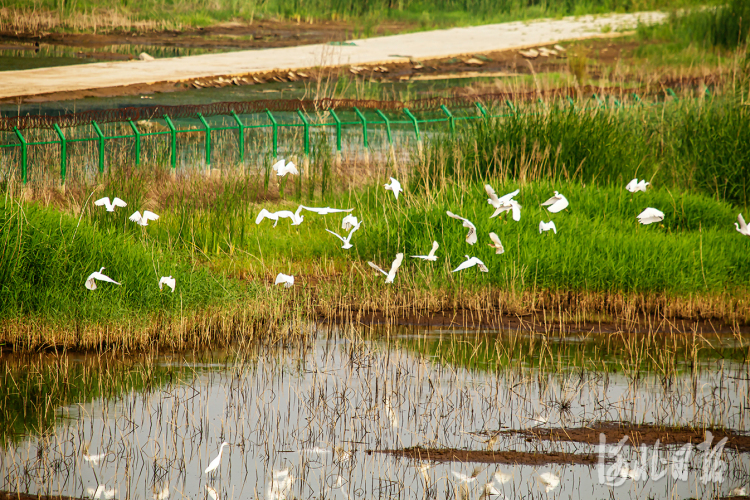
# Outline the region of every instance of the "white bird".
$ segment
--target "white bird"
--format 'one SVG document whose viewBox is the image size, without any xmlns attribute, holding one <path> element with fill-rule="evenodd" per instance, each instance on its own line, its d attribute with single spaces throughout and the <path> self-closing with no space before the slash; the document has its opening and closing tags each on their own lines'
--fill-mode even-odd
<svg viewBox="0 0 750 500">
<path fill-rule="evenodd" d="M 161 487 L 154 486 L 152 489 L 153 495 L 153 500 L 166 500 L 170 495 L 170 488 L 168 483 L 166 483 Z"/>
<path fill-rule="evenodd" d="M 429 488 L 431 482 L 430 477 L 427 471 L 433 466 L 430 462 L 421 461 L 421 459 L 417 468 L 421 475 L 425 483 L 425 489 Z"/>
<path fill-rule="evenodd" d="M 266 496 L 267 500 L 285 500 L 291 491 L 292 484 L 294 480 L 293 476 L 289 474 L 289 468 L 281 471 L 272 471 L 269 483 L 267 484 L 266 491 Z"/>
<path fill-rule="evenodd" d="M 494 473 L 494 479 L 498 481 L 501 484 L 505 484 L 512 480 L 513 476 L 512 474 L 500 472 L 501 471 L 498 471 Z"/>
<path fill-rule="evenodd" d="M 272 170 L 276 171 L 278 176 L 284 176 L 288 174 L 299 175 L 299 173 L 294 163 L 288 162 L 285 166 L 285 161 L 282 159 L 276 163 L 272 166 Z"/>
<path fill-rule="evenodd" d="M 404 191 L 403 190 L 399 181 L 392 177 L 390 177 L 390 184 L 385 184 L 384 187 L 386 190 L 390 190 L 394 192 L 393 193 L 396 199 L 398 199 L 399 193 Z"/>
<path fill-rule="evenodd" d="M 219 495 L 217 490 L 211 486 L 207 484 L 205 486 L 208 494 L 212 500 L 217 500 L 219 499 Z"/>
<path fill-rule="evenodd" d="M 104 205 L 107 212 L 114 212 L 115 207 L 126 207 L 127 203 L 121 199 L 116 197 L 114 199 L 111 203 L 109 197 L 104 197 L 94 202 L 94 205 L 99 206 Z"/>
<path fill-rule="evenodd" d="M 475 225 L 468 220 L 453 213 L 447 210 L 447 215 L 452 218 L 463 221 L 462 222 L 463 227 L 468 228 L 469 231 L 466 237 L 466 242 L 472 245 L 477 242 L 477 238 L 476 229 Z"/>
<path fill-rule="evenodd" d="M 159 286 L 160 290 L 162 290 L 164 285 L 168 286 L 172 291 L 173 293 L 175 290 L 176 280 L 171 276 L 166 277 L 162 276 L 159 281 Z"/>
<path fill-rule="evenodd" d="M 483 491 L 479 498 L 481 500 L 491 499 L 492 497 L 496 497 L 501 496 L 501 493 L 495 486 L 492 482 L 489 482 L 484 485 Z"/>
<path fill-rule="evenodd" d="M 746 223 L 742 215 L 743 214 L 738 214 L 738 219 L 739 225 L 738 223 L 734 223 L 737 231 L 744 235 L 749 236 L 750 236 L 750 229 Z"/>
<path fill-rule="evenodd" d="M 640 191 L 646 192 L 647 186 L 651 184 L 642 179 L 639 183 L 638 178 L 634 178 L 626 185 L 626 189 L 630 192 L 633 193 Z"/>
<path fill-rule="evenodd" d="M 90 488 L 86 488 L 87 496 L 96 500 L 102 499 L 106 500 L 110 500 L 114 498 L 117 492 L 116 488 L 107 488 L 107 486 L 103 484 L 99 484 L 96 489 Z"/>
<path fill-rule="evenodd" d="M 664 218 L 664 213 L 654 208 L 647 208 L 637 216 L 641 224 L 645 225 L 653 223 L 662 221 Z"/>
<path fill-rule="evenodd" d="M 101 273 L 106 267 L 101 267 L 100 271 L 91 273 L 87 278 L 85 282 L 86 288 L 90 290 L 95 290 L 97 287 L 95 280 L 103 281 L 112 283 L 118 285 L 122 284 L 116 281 Z"/>
<path fill-rule="evenodd" d="M 492 244 L 488 244 L 488 245 L 496 250 L 496 254 L 500 254 L 504 253 L 504 248 L 499 238 L 496 233 L 492 232 L 489 233 L 490 238 L 493 242 Z"/>
<path fill-rule="evenodd" d="M 277 276 L 275 281 L 275 285 L 279 285 L 279 284 L 283 283 L 285 288 L 289 288 L 293 286 L 294 282 L 294 276 L 288 275 L 281 273 L 280 272 Z"/>
<path fill-rule="evenodd" d="M 158 220 L 159 216 L 151 211 L 145 210 L 142 215 L 138 210 L 130 216 L 128 219 L 142 226 L 147 226 L 149 220 Z"/>
<path fill-rule="evenodd" d="M 632 469 L 625 465 L 622 465 L 620 469 L 619 476 L 626 479 L 638 480 L 641 474 L 640 469 Z"/>
<path fill-rule="evenodd" d="M 333 486 L 332 485 L 331 490 L 338 489 L 340 490 L 345 499 L 345 500 L 349 500 L 350 498 L 349 494 L 348 493 L 344 488 L 345 484 L 346 484 L 342 476 L 338 475 L 337 479 Z"/>
<path fill-rule="evenodd" d="M 548 209 L 550 213 L 555 213 L 559 212 L 567 207 L 569 203 L 565 196 L 561 195 L 556 191 L 554 191 L 554 196 L 548 199 L 548 200 L 541 204 L 541 206 L 549 206 Z"/>
<path fill-rule="evenodd" d="M 287 210 L 283 210 L 275 212 L 271 212 L 265 209 L 262 209 L 256 218 L 256 224 L 260 224 L 265 218 L 275 221 L 273 227 L 276 227 L 277 223 L 280 218 L 287 218 L 291 219 L 292 223 L 291 225 L 300 225 L 303 219 L 303 216 L 299 216 L 293 212 Z"/>
<path fill-rule="evenodd" d="M 220 447 L 219 452 L 217 456 L 208 466 L 204 471 L 205 474 L 209 474 L 215 470 L 220 466 L 223 450 L 225 446 L 230 447 L 229 443 L 223 442 Z"/>
<path fill-rule="evenodd" d="M 437 241 L 433 241 L 432 249 L 431 250 L 428 254 L 429 255 L 412 255 L 411 257 L 425 260 L 430 261 L 436 261 L 438 256 L 434 255 L 439 247 L 439 245 Z"/>
<path fill-rule="evenodd" d="M 480 467 L 476 467 L 471 476 L 466 475 L 460 472 L 451 471 L 452 475 L 459 481 L 455 488 L 455 495 L 456 499 L 469 500 L 469 484 L 474 482 L 483 469 Z"/>
<path fill-rule="evenodd" d="M 361 222 L 359 222 L 355 225 L 354 225 L 345 238 L 336 233 L 327 229 L 326 231 L 335 236 L 341 240 L 343 244 L 341 249 L 348 249 L 353 247 L 350 241 L 352 236 L 361 226 Z"/>
<path fill-rule="evenodd" d="M 341 226 L 343 230 L 347 231 L 351 230 L 354 226 L 358 225 L 358 221 L 357 217 L 350 214 L 343 218 Z"/>
<path fill-rule="evenodd" d="M 484 186 L 486 191 L 489 196 L 488 203 L 493 206 L 496 210 L 489 218 L 493 218 L 506 211 L 512 211 L 512 216 L 515 221 L 520 221 L 521 216 L 520 209 L 522 208 L 520 204 L 514 200 L 512 198 L 521 191 L 517 190 L 500 197 L 497 196 L 493 188 L 488 184 Z"/>
<path fill-rule="evenodd" d="M 398 417 L 396 413 L 393 409 L 389 398 L 386 395 L 385 400 L 385 410 L 392 427 L 397 429 L 399 426 L 399 422 Z"/>
<path fill-rule="evenodd" d="M 103 453 L 95 455 L 90 455 L 88 451 L 88 444 L 85 444 L 82 456 L 85 462 L 86 462 L 93 466 L 99 465 L 100 461 L 107 457 L 108 453 Z M 95 284 L 93 288 L 96 288 Z"/>
<path fill-rule="evenodd" d="M 339 209 L 327 207 L 309 207 L 301 205 L 297 208 L 296 214 L 298 215 L 303 210 L 314 212 L 320 215 L 327 215 L 332 213 L 336 213 L 349 212 L 353 211 L 353 208 L 347 209 Z"/>
<path fill-rule="evenodd" d="M 404 255 L 403 253 L 397 253 L 396 257 L 392 264 L 390 271 L 388 272 L 385 271 L 371 261 L 367 261 L 369 266 L 387 276 L 385 282 L 386 283 L 392 283 L 395 277 L 395 275 L 401 264 L 403 259 Z"/>
<path fill-rule="evenodd" d="M 556 235 L 556 226 L 553 220 L 547 223 L 540 221 L 539 226 L 539 233 L 540 233 L 552 230 Z"/>
<path fill-rule="evenodd" d="M 728 496 L 732 497 L 735 496 L 748 496 L 747 488 L 743 486 L 744 487 L 737 487 L 733 489 L 730 491 Z"/>
<path fill-rule="evenodd" d="M 543 485 L 545 489 L 545 493 L 548 493 L 553 490 L 558 486 L 560 482 L 560 477 L 550 472 L 546 472 L 538 475 L 537 480 Z"/>
<path fill-rule="evenodd" d="M 457 272 L 475 266 L 475 265 L 479 267 L 480 271 L 484 272 L 488 272 L 488 268 L 486 266 L 481 260 L 476 257 L 470 257 L 466 254 L 465 256 L 467 260 L 461 264 L 454 270 L 451 272 Z"/>
</svg>

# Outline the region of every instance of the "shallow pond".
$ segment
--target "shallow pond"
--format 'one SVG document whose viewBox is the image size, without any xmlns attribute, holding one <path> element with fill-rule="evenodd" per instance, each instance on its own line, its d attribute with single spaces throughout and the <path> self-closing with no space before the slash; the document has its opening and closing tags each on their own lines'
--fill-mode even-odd
<svg viewBox="0 0 750 500">
<path fill-rule="evenodd" d="M 404 328 L 378 332 L 328 328 L 316 332 L 310 343 L 251 352 L 235 350 L 184 354 L 25 356 L 4 356 L 0 419 L 4 428 L 0 466 L 0 490 L 85 497 L 159 500 L 189 498 L 282 498 L 282 484 L 292 477 L 288 498 L 530 498 L 680 498 L 724 495 L 750 481 L 748 454 L 706 445 L 625 446 L 617 454 L 610 443 L 601 450 L 605 465 L 598 465 L 599 445 L 532 438 L 530 433 L 549 428 L 580 428 L 606 422 L 723 428 L 743 436 L 748 427 L 749 387 L 744 339 L 733 337 L 702 339 L 651 336 L 648 341 L 614 336 L 549 337 L 518 332 L 483 332 Z M 429 450 L 491 450 L 482 462 L 429 460 Z M 636 480 L 618 476 L 617 457 L 632 467 L 642 463 L 644 474 Z M 229 443 L 214 474 L 203 473 L 225 440 Z M 419 446 L 422 460 L 403 457 L 402 449 Z M 559 485 L 552 487 L 545 472 L 560 477 Z M 475 478 L 463 484 L 454 472 Z M 503 458 L 508 451 L 519 452 L 508 462 Z M 499 494 L 484 490 L 491 481 Z M 564 452 L 563 461 L 548 460 Z M 509 475 L 493 479 L 495 472 Z"/>
</svg>

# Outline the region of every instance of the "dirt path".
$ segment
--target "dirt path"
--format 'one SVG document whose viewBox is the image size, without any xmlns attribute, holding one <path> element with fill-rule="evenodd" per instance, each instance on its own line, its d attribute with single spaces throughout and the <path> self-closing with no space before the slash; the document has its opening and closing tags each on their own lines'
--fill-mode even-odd
<svg viewBox="0 0 750 500">
<path fill-rule="evenodd" d="M 518 22 L 432 31 L 355 40 L 351 45 L 322 44 L 162 59 L 153 61 L 136 61 L 116 62 L 4 72 L 2 76 L 3 84 L 0 88 L 0 99 L 4 100 L 27 96 L 168 82 L 190 81 L 201 78 L 261 75 L 281 70 L 303 70 L 316 67 L 331 67 L 351 65 L 373 65 L 467 55 L 555 43 L 566 40 L 608 36 L 615 30 L 632 28 L 639 23 L 653 23 L 663 21 L 668 15 L 658 12 L 645 12 L 633 14 L 570 17 L 559 20 L 543 20 L 531 22 Z"/>
</svg>

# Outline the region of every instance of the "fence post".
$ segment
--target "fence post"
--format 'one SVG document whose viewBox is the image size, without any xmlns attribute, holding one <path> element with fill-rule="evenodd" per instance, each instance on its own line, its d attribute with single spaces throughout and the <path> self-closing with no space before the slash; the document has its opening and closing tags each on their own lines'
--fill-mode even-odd
<svg viewBox="0 0 750 500">
<path fill-rule="evenodd" d="M 310 148 L 309 142 L 309 137 L 310 125 L 308 120 L 302 112 L 298 108 L 297 113 L 303 123 L 304 133 L 304 152 L 306 156 L 309 156 Z"/>
<path fill-rule="evenodd" d="M 573 99 L 569 96 L 567 98 L 571 108 L 575 109 L 575 103 Z"/>
<path fill-rule="evenodd" d="M 508 99 L 506 99 L 506 103 L 507 105 L 511 110 L 514 115 L 518 114 L 517 113 L 517 110 L 514 104 Z"/>
<path fill-rule="evenodd" d="M 337 152 L 341 153 L 342 145 L 342 135 L 341 122 L 337 115 L 332 108 L 329 112 L 333 118 L 336 123 L 337 147 Z"/>
<path fill-rule="evenodd" d="M 135 165 L 137 168 L 140 164 L 141 135 L 141 134 L 132 120 L 128 120 L 130 126 L 134 133 L 135 143 Z"/>
<path fill-rule="evenodd" d="M 171 140 L 171 154 L 172 172 L 173 176 L 176 172 L 177 154 L 177 148 L 176 129 L 174 125 L 169 116 L 165 114 L 164 119 L 168 126 L 170 130 Z"/>
<path fill-rule="evenodd" d="M 17 137 L 21 144 L 21 171 L 22 181 L 24 185 L 27 183 L 27 143 L 25 139 L 18 128 L 14 126 L 13 129 Z"/>
<path fill-rule="evenodd" d="M 96 132 L 98 137 L 99 147 L 99 172 L 102 173 L 104 172 L 104 158 L 105 154 L 104 145 L 104 136 L 100 128 L 96 122 L 92 120 L 92 124 Z"/>
<path fill-rule="evenodd" d="M 477 102 L 474 103 L 482 115 L 483 118 L 487 118 L 487 111 L 481 103 L 477 101 Z"/>
<path fill-rule="evenodd" d="M 445 105 L 440 106 L 442 110 L 446 115 L 448 119 L 449 124 L 452 137 L 453 136 L 455 136 L 455 118 Z"/>
<path fill-rule="evenodd" d="M 387 139 L 389 144 L 389 152 L 391 155 L 394 163 L 396 162 L 395 151 L 393 145 L 390 122 L 386 115 L 380 110 L 376 108 L 375 110 L 377 114 L 381 117 L 385 124 L 386 128 L 387 135 Z"/>
<path fill-rule="evenodd" d="M 239 162 L 244 165 L 244 154 L 245 150 L 244 145 L 244 130 L 245 126 L 233 109 L 231 113 L 235 120 L 238 126 L 238 136 L 239 158 Z"/>
<path fill-rule="evenodd" d="M 421 158 L 423 152 L 422 143 L 419 130 L 418 122 L 415 116 L 411 112 L 408 108 L 403 108 L 404 113 L 412 122 L 415 131 L 415 135 L 417 140 L 418 151 Z"/>
<path fill-rule="evenodd" d="M 197 113 L 198 117 L 204 126 L 205 128 L 205 155 L 207 168 L 210 170 L 211 160 L 211 129 L 209 125 L 201 113 Z"/>
<path fill-rule="evenodd" d="M 63 187 L 65 186 L 66 176 L 67 145 L 66 139 L 63 133 L 58 124 L 54 123 L 53 126 L 56 132 L 60 139 L 61 155 L 61 162 L 60 166 L 61 178 L 61 183 Z"/>
<path fill-rule="evenodd" d="M 672 88 L 667 88 L 666 90 L 668 94 L 676 100 L 679 100 L 678 96 L 676 94 Z"/>
<path fill-rule="evenodd" d="M 353 109 L 357 115 L 359 119 L 362 124 L 363 134 L 363 142 L 365 149 L 369 149 L 369 144 L 367 132 L 367 121 L 365 117 L 361 111 L 357 107 L 353 107 Z"/>
<path fill-rule="evenodd" d="M 276 158 L 278 157 L 278 124 L 275 118 L 272 114 L 271 111 L 266 108 L 266 112 L 272 124 L 272 133 L 273 153 L 273 157 Z"/>
</svg>

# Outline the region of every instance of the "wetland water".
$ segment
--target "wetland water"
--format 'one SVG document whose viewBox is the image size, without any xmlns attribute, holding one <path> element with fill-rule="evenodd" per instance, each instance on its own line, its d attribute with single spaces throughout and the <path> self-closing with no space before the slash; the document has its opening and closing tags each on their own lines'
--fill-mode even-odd
<svg viewBox="0 0 750 500">
<path fill-rule="evenodd" d="M 496 471 L 510 474 L 506 483 L 495 486 L 506 498 L 677 498 L 722 496 L 750 481 L 748 455 L 737 451 L 731 439 L 719 455 L 715 441 L 706 447 L 678 444 L 632 447 L 629 440 L 618 455 L 609 445 L 605 466 L 598 466 L 598 445 L 536 438 L 520 431 L 594 426 L 604 422 L 723 428 L 740 437 L 748 428 L 749 388 L 744 339 L 732 336 L 701 339 L 663 335 L 638 338 L 611 336 L 554 337 L 524 332 L 486 332 L 404 328 L 378 332 L 310 327 L 315 335 L 304 345 L 180 354 L 4 356 L 0 392 L 3 449 L 0 453 L 0 490 L 33 494 L 132 499 L 207 499 L 283 498 L 267 490 L 272 481 L 271 470 L 289 469 L 293 480 L 288 498 L 479 498 Z M 430 461 L 424 451 L 421 461 L 381 451 L 417 447 L 421 449 L 493 451 L 480 461 Z M 619 479 L 609 486 L 601 476 L 612 478 L 616 456 L 631 464 L 646 464 L 652 476 L 667 472 L 661 479 Z M 231 444 L 214 476 L 203 474 L 224 440 Z M 547 492 L 537 477 L 547 471 L 560 477 L 560 485 Z M 562 453 L 593 458 L 593 465 L 548 459 Z M 477 467 L 477 478 L 462 489 L 453 472 L 471 475 Z M 511 461 L 504 460 L 508 451 L 518 452 Z"/>
</svg>

